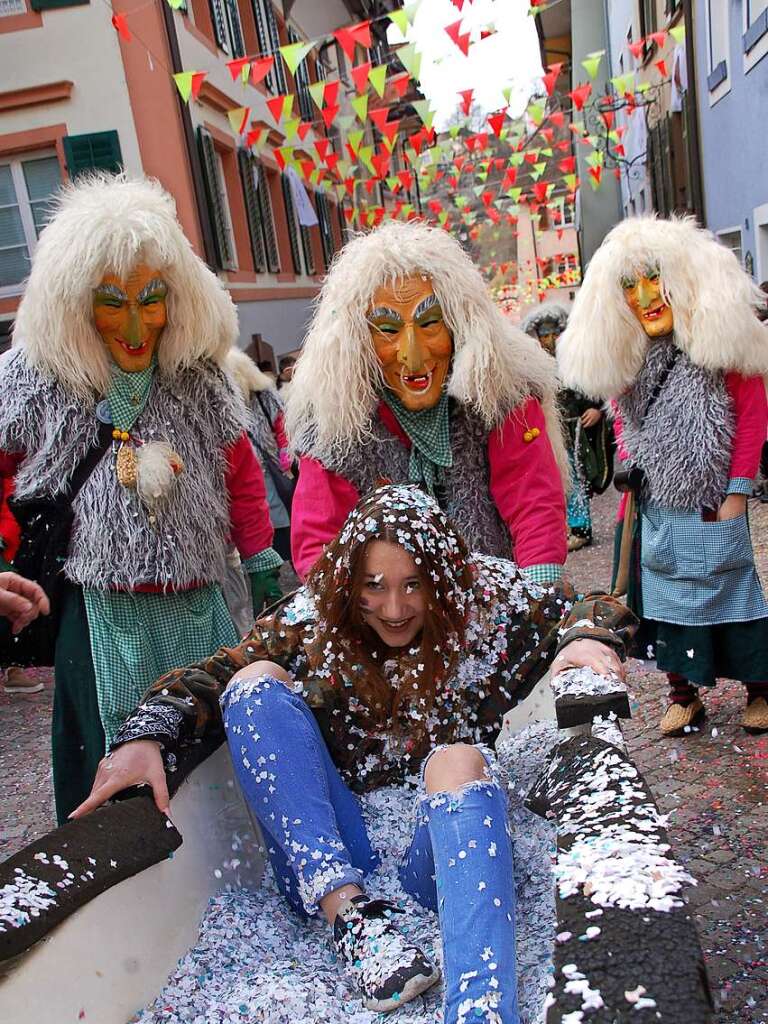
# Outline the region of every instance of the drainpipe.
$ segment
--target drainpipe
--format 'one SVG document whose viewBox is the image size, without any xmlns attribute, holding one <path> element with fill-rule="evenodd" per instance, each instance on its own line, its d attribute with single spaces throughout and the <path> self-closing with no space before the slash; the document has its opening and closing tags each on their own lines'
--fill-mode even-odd
<svg viewBox="0 0 768 1024">
<path fill-rule="evenodd" d="M 207 205 L 205 189 L 200 158 L 188 105 L 182 99 L 178 90 L 174 90 L 177 94 L 188 160 L 191 172 L 196 207 L 203 240 L 204 256 L 209 266 L 214 270 L 216 261 L 214 236 Z M 174 18 L 174 12 L 168 3 L 160 2 L 166 33 L 173 74 L 184 71 L 181 59 Z"/>
<path fill-rule="evenodd" d="M 690 170 L 691 200 L 694 214 L 702 226 L 706 226 L 706 216 L 705 201 L 702 177 L 698 106 L 698 92 L 695 55 L 694 16 L 692 0 L 683 0 L 683 5 L 686 45 L 686 57 L 688 84 L 688 90 L 686 98 L 688 119 L 688 133 L 687 156 Z"/>
</svg>

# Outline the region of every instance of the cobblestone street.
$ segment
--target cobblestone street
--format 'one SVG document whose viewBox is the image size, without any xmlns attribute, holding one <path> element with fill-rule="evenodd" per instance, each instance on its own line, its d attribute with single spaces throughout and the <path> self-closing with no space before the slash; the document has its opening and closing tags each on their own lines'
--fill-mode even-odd
<svg viewBox="0 0 768 1024">
<path fill-rule="evenodd" d="M 678 856 L 699 882 L 691 899 L 707 962 L 712 990 L 719 1007 L 719 1024 L 761 1024 L 768 1021 L 768 872 L 766 865 L 766 839 L 768 835 L 768 737 L 747 736 L 739 726 L 744 693 L 736 683 L 723 683 L 704 697 L 708 715 L 701 729 L 681 739 L 661 740 L 657 726 L 666 705 L 666 680 L 649 666 L 635 661 L 630 672 L 633 718 L 625 729 L 631 753 L 650 784 L 662 810 L 670 814 L 670 830 Z M 0 825 L 0 858 L 6 857 L 53 826 L 48 734 L 52 701 L 51 673 L 41 672 L 47 686 L 40 695 L 0 697 L 0 767 L 4 784 Z M 577 586 L 608 588 L 616 494 L 611 490 L 594 504 L 596 544 L 572 556 L 568 567 Z M 759 567 L 765 580 L 768 575 L 768 505 L 749 502 Z"/>
</svg>

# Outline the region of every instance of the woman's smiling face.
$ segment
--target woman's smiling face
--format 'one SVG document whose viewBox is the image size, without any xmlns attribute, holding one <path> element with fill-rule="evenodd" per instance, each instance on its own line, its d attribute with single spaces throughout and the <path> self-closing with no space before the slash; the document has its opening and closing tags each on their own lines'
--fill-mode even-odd
<svg viewBox="0 0 768 1024">
<path fill-rule="evenodd" d="M 364 621 L 373 629 L 385 645 L 392 647 L 404 647 L 412 643 L 424 626 L 426 600 L 417 566 L 412 556 L 400 546 L 390 542 L 376 540 L 368 545 L 365 556 L 360 604 Z"/>
</svg>

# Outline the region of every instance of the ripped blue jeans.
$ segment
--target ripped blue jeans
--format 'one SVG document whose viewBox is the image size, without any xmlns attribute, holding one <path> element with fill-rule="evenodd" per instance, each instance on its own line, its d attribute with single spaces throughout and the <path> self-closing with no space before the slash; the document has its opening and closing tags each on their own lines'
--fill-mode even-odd
<svg viewBox="0 0 768 1024">
<path fill-rule="evenodd" d="M 238 678 L 220 699 L 234 768 L 244 795 L 261 826 L 277 883 L 291 906 L 300 913 L 315 914 L 320 900 L 346 883 L 364 887 L 363 879 L 380 861 L 370 844 L 358 799 L 341 780 L 309 705 L 283 683 L 269 676 Z M 495 779 L 492 754 L 482 749 L 488 765 L 487 777 L 455 791 L 426 794 L 421 798 L 413 840 L 398 872 L 404 889 L 424 906 L 438 913 L 443 947 L 445 1024 L 518 1024 L 515 958 L 515 887 L 505 791 Z"/>
</svg>

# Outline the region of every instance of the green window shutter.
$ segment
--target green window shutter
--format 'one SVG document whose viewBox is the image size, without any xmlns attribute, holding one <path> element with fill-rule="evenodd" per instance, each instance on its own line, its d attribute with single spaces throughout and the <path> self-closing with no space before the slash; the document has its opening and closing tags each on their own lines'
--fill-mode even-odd
<svg viewBox="0 0 768 1024">
<path fill-rule="evenodd" d="M 279 273 L 281 269 L 279 251 L 274 223 L 274 219 L 271 200 L 269 181 L 263 165 L 259 161 L 258 166 L 259 183 L 258 192 L 258 199 L 261 212 L 261 221 L 266 249 L 268 270 L 273 273 Z"/>
<path fill-rule="evenodd" d="M 90 170 L 103 170 L 118 174 L 122 169 L 122 158 L 117 130 L 64 137 L 63 141 L 66 163 L 70 177 L 74 180 L 80 175 Z"/>
<path fill-rule="evenodd" d="M 199 126 L 198 131 L 198 141 L 208 207 L 212 225 L 216 252 L 216 264 L 219 269 L 235 269 L 234 256 L 227 223 L 227 217 L 225 205 L 226 201 L 219 177 L 219 172 L 213 140 L 209 132 Z"/>
<path fill-rule="evenodd" d="M 314 258 L 311 240 L 311 228 L 300 225 L 302 250 L 303 250 L 306 269 L 308 275 L 315 275 L 315 269 Z"/>
<path fill-rule="evenodd" d="M 288 227 L 292 261 L 295 273 L 301 275 L 303 272 L 294 205 L 290 187 L 290 183 L 285 175 L 281 175 L 281 180 L 285 210 Z"/>
<path fill-rule="evenodd" d="M 41 11 L 77 6 L 87 5 L 90 0 L 30 0 L 30 6 L 33 11 Z"/>
<path fill-rule="evenodd" d="M 255 269 L 259 273 L 266 273 L 267 265 L 262 219 L 257 186 L 253 176 L 258 174 L 258 166 L 246 149 L 240 149 L 238 153 L 238 160 L 243 190 L 245 205 Z"/>
</svg>

